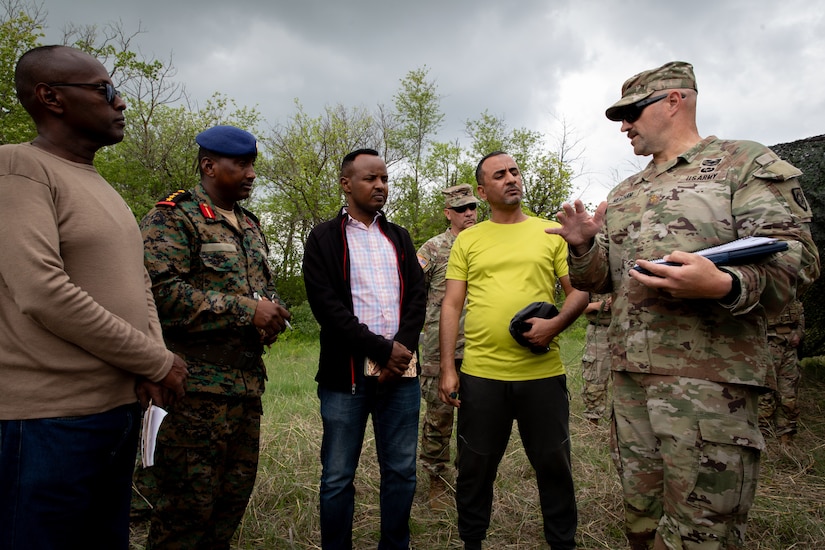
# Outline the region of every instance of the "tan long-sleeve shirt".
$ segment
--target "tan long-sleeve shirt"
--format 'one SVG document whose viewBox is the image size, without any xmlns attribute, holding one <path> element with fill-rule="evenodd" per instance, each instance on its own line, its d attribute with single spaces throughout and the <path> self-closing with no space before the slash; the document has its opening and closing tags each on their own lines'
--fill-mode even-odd
<svg viewBox="0 0 825 550">
<path fill-rule="evenodd" d="M 137 373 L 157 382 L 171 370 L 173 356 L 163 344 L 149 279 L 143 264 L 143 242 L 133 214 L 118 193 L 89 165 L 74 163 L 45 152 L 29 144 L 0 146 L 0 419 L 21 419 L 89 415 L 136 401 L 134 386 Z"/>
</svg>

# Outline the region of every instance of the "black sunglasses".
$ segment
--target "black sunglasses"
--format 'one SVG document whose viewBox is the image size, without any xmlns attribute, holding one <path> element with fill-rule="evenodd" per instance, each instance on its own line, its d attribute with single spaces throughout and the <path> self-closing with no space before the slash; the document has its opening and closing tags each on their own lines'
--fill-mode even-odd
<svg viewBox="0 0 825 550">
<path fill-rule="evenodd" d="M 58 82 L 48 84 L 49 86 L 56 87 L 92 87 L 101 90 L 105 90 L 105 95 L 106 101 L 110 104 L 114 103 L 115 98 L 121 95 L 119 90 L 115 89 L 113 85 L 109 83 L 74 83 Z"/>
<path fill-rule="evenodd" d="M 639 119 L 646 107 L 661 100 L 666 98 L 670 94 L 663 94 L 655 97 L 645 99 L 629 105 L 624 108 L 621 113 L 623 120 L 629 123 L 633 123 Z M 687 98 L 683 92 L 681 95 L 682 99 Z"/>
<path fill-rule="evenodd" d="M 632 123 L 638 120 L 646 107 L 667 97 L 669 94 L 664 94 L 654 97 L 645 99 L 629 105 L 624 108 L 621 114 L 623 120 L 629 123 Z"/>
<path fill-rule="evenodd" d="M 470 203 L 465 205 L 454 207 L 450 207 L 450 209 L 458 213 L 463 213 L 468 209 L 475 211 L 477 207 L 477 203 Z"/>
</svg>

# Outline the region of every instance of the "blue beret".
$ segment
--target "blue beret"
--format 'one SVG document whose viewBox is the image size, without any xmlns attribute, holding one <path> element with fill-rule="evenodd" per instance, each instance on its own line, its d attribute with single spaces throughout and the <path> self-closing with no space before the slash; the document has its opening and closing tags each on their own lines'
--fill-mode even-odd
<svg viewBox="0 0 825 550">
<path fill-rule="evenodd" d="M 232 156 L 248 156 L 257 154 L 257 142 L 255 137 L 250 133 L 233 126 L 223 125 L 219 125 L 206 130 L 198 134 L 195 139 L 198 145 L 203 148 L 221 155 Z"/>
</svg>

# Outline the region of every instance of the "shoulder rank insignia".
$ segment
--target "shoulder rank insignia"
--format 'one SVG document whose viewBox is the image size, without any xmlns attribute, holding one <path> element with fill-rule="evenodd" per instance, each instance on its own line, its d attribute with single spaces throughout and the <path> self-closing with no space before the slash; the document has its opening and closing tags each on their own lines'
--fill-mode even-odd
<svg viewBox="0 0 825 550">
<path fill-rule="evenodd" d="M 185 190 L 177 190 L 161 200 L 156 203 L 156 206 L 166 206 L 175 207 L 179 203 L 185 200 L 188 200 L 191 196 L 190 192 Z"/>
</svg>

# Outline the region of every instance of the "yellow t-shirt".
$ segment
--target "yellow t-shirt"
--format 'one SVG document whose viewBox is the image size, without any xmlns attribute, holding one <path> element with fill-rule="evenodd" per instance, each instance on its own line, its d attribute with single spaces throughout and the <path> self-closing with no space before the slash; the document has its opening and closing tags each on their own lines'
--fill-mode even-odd
<svg viewBox="0 0 825 550">
<path fill-rule="evenodd" d="M 468 303 L 464 329 L 466 341 L 462 372 L 484 378 L 507 381 L 533 380 L 564 374 L 557 339 L 551 342 L 549 354 L 537 355 L 517 343 L 509 333 L 509 322 L 514 314 L 532 302 L 541 301 L 554 303 L 554 291 L 557 279 L 568 274 L 566 242 L 560 236 L 545 234 L 544 229 L 559 223 L 533 217 L 516 224 L 500 224 L 486 221 L 459 233 L 451 252 L 446 278 L 467 281 Z"/>
</svg>

